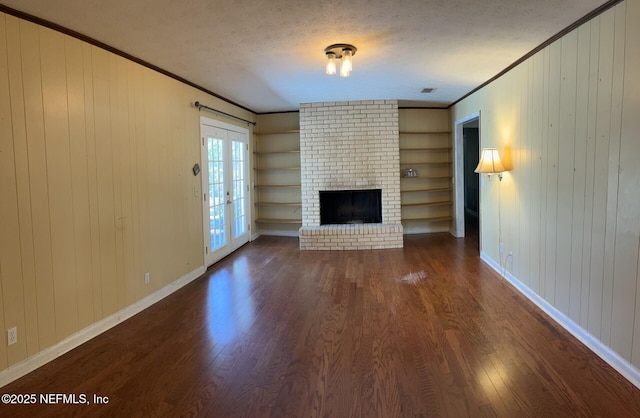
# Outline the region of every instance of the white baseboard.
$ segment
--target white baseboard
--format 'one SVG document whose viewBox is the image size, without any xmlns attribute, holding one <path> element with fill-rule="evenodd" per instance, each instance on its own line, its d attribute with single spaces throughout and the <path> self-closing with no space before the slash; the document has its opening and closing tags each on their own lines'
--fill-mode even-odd
<svg viewBox="0 0 640 418">
<path fill-rule="evenodd" d="M 83 329 L 54 345 L 0 372 L 0 387 L 2 387 L 51 361 L 137 314 L 201 276 L 206 270 L 203 265 L 195 270 L 184 275 L 173 282 L 129 306 Z"/>
<path fill-rule="evenodd" d="M 510 272 L 506 272 L 503 276 L 502 266 L 485 253 L 481 251 L 480 258 L 496 271 L 510 283 L 521 293 L 535 304 L 552 318 L 556 322 L 570 333 L 622 375 L 634 385 L 640 389 L 640 370 L 592 335 L 566 315 L 558 310 L 548 302 L 513 276 Z"/>
</svg>

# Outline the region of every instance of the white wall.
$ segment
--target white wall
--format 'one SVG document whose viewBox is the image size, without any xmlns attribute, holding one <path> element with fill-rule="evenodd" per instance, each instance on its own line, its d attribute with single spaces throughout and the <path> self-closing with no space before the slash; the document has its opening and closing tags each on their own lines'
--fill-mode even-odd
<svg viewBox="0 0 640 418">
<path fill-rule="evenodd" d="M 640 368 L 640 302 L 639 270 L 640 214 L 640 66 L 640 0 L 627 0 L 565 36 L 497 80 L 459 103 L 452 108 L 452 122 L 480 110 L 482 147 L 497 146 L 513 167 L 502 182 L 481 180 L 481 247 L 487 258 L 497 263 L 506 262 L 499 252 L 499 241 L 505 242 L 505 254 L 513 250 L 513 260 L 506 260 L 507 272 L 593 337 L 635 366 Z"/>
</svg>

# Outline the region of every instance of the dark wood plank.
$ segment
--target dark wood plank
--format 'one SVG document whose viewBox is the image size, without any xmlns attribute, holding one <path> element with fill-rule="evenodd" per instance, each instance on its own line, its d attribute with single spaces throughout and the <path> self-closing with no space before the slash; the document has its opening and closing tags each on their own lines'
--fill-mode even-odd
<svg viewBox="0 0 640 418">
<path fill-rule="evenodd" d="M 640 391 L 553 322 L 480 260 L 476 243 L 441 234 L 406 236 L 404 250 L 300 252 L 296 238 L 262 237 L 212 267 L 204 276 L 129 320 L 2 389 L 2 393 L 58 393 L 108 396 L 108 405 L 0 405 L 0 416 L 25 417 L 70 416 L 142 416 L 291 417 L 315 416 L 358 417 L 507 417 L 640 416 Z"/>
</svg>

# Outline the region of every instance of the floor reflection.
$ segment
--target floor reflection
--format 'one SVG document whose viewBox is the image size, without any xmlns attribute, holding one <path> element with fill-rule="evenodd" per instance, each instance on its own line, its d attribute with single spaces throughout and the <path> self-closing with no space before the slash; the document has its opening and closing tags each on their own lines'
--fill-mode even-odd
<svg viewBox="0 0 640 418">
<path fill-rule="evenodd" d="M 237 338 L 250 327 L 254 320 L 254 303 L 251 293 L 251 283 L 247 270 L 247 262 L 246 257 L 240 257 L 234 261 L 232 266 L 223 268 L 217 271 L 213 272 L 208 284 L 207 309 L 207 327 L 210 339 L 217 343 L 228 343 Z"/>
</svg>

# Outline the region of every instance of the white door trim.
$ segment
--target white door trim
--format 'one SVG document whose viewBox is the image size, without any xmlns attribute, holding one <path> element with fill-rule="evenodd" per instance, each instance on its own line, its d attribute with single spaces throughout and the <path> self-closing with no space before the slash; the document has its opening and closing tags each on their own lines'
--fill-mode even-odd
<svg viewBox="0 0 640 418">
<path fill-rule="evenodd" d="M 454 166 L 454 182 L 455 230 L 450 232 L 456 237 L 465 237 L 464 207 L 464 189 L 465 185 L 464 178 L 464 156 L 463 125 L 471 120 L 478 119 L 479 127 L 479 132 L 481 132 L 481 112 L 477 111 L 455 121 L 455 130 L 454 151 L 455 155 Z"/>
</svg>

